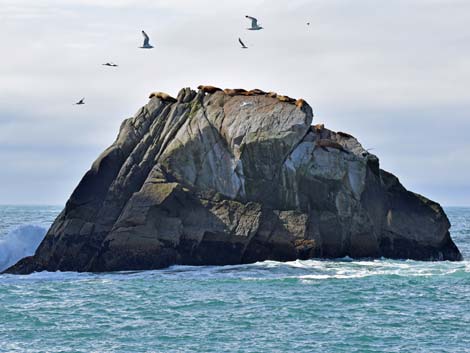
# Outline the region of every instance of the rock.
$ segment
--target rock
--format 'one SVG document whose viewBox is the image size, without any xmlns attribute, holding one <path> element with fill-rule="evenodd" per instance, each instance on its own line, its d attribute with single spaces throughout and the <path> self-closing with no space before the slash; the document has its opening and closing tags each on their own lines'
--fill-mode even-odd
<svg viewBox="0 0 470 353">
<path fill-rule="evenodd" d="M 6 271 L 10 273 L 28 273 L 34 271 L 101 271 L 155 269 L 175 264 L 198 265 L 226 265 L 268 260 L 283 261 L 316 257 L 334 258 L 343 256 L 405 258 L 421 260 L 462 260 L 461 254 L 449 236 L 449 222 L 440 205 L 405 189 L 394 175 L 380 169 L 378 157 L 366 151 L 354 137 L 344 132 L 335 133 L 321 125 L 311 126 L 313 117 L 311 108 L 305 103 L 300 107 L 289 100 L 282 101 L 271 95 L 233 95 L 216 90 L 212 94 L 187 88 L 180 91 L 176 102 L 154 97 L 133 117 L 123 122 L 117 139 L 93 164 L 72 194 L 61 214 L 56 219 L 34 256 L 23 259 Z"/>
</svg>

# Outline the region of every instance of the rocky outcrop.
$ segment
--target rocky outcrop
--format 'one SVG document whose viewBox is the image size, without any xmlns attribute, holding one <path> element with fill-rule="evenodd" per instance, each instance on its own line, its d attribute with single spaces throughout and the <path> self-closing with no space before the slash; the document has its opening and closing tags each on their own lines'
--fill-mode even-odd
<svg viewBox="0 0 470 353">
<path fill-rule="evenodd" d="M 315 257 L 384 257 L 429 260 L 461 260 L 461 255 L 449 235 L 449 221 L 439 205 L 405 189 L 395 176 L 380 169 L 378 158 L 364 149 L 356 139 L 349 134 L 331 131 L 320 125 L 311 126 L 313 115 L 310 106 L 276 98 L 276 94 L 230 94 L 217 90 L 212 93 L 198 92 L 185 88 L 179 94 L 176 102 L 156 94 L 134 117 L 124 121 L 116 141 L 96 160 L 74 191 L 62 212 L 55 221 L 34 256 L 24 259 L 9 269 L 9 273 L 28 273 L 34 271 L 106 271 L 162 268 L 174 264 L 201 265 L 217 265 L 247 263 L 269 259 L 282 261 Z"/>
</svg>

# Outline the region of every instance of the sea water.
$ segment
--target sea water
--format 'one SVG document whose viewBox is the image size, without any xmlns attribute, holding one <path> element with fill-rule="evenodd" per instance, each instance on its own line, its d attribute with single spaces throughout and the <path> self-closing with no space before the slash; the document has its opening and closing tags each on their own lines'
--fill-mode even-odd
<svg viewBox="0 0 470 353">
<path fill-rule="evenodd" d="M 177 266 L 162 270 L 95 274 L 91 273 L 45 272 L 28 275 L 0 275 L 0 352 L 470 352 L 470 262 L 435 262 L 399 261 L 386 259 L 361 261 L 346 258 L 332 261 L 314 259 L 284 263 L 268 261 L 248 265 L 191 267 Z M 0 206 L 0 266 L 8 266 L 19 258 L 32 254 L 61 207 L 45 206 Z M 446 208 L 452 224 L 451 234 L 466 259 L 470 259 L 470 208 Z"/>
</svg>

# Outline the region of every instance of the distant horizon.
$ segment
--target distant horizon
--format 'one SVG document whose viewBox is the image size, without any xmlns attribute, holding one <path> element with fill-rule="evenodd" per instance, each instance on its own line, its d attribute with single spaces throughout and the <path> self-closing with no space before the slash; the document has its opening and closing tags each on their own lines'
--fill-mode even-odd
<svg viewBox="0 0 470 353">
<path fill-rule="evenodd" d="M 11 204 L 0 204 L 0 207 L 8 206 L 19 207 L 38 207 L 42 206 L 47 207 L 65 207 L 65 203 L 63 204 L 36 204 L 32 203 L 26 204 L 13 204 L 9 203 Z M 470 208 L 470 205 L 446 205 L 440 204 L 441 207 L 445 209 L 446 208 Z M 437 202 L 439 201 L 431 200 Z"/>
</svg>

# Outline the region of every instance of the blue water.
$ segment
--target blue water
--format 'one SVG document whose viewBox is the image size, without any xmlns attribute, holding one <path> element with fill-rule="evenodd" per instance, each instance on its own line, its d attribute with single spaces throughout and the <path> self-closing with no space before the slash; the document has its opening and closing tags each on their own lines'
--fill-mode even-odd
<svg viewBox="0 0 470 353">
<path fill-rule="evenodd" d="M 37 273 L 25 276 L 0 275 L 0 352 L 470 352 L 470 261 L 456 263 L 378 260 L 374 261 L 357 261 L 343 259 L 336 261 L 311 260 L 282 263 L 268 261 L 250 265 L 215 267 L 199 267 L 177 266 L 165 270 L 100 274 L 56 273 Z M 60 207 L 24 207 L 0 206 L 0 256 L 11 249 L 18 256 L 32 251 L 27 245 L 13 246 L 16 241 L 23 244 L 43 236 L 47 227 L 60 211 Z M 447 208 L 447 212 L 452 224 L 452 235 L 465 257 L 470 259 L 470 208 Z"/>
</svg>

